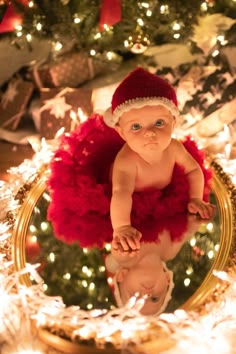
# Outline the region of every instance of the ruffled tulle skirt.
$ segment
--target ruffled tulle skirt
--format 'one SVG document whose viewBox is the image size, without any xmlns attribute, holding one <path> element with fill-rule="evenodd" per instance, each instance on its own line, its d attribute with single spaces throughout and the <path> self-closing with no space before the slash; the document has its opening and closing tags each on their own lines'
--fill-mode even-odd
<svg viewBox="0 0 236 354">
<path fill-rule="evenodd" d="M 96 113 L 74 131 L 63 136 L 61 143 L 55 154 L 51 164 L 51 173 L 48 183 L 51 200 L 48 210 L 48 219 L 52 224 L 55 237 L 67 243 L 78 242 L 81 247 L 97 247 L 101 248 L 112 239 L 112 229 L 110 217 L 111 184 L 109 180 L 110 167 L 117 153 L 124 143 L 115 130 L 106 126 L 101 116 Z M 187 210 L 187 205 L 189 198 L 189 187 L 187 179 L 181 166 L 175 165 L 171 182 L 165 189 L 161 190 L 152 189 L 134 193 L 131 218 L 133 226 L 142 232 L 142 242 L 157 242 L 157 235 L 165 228 L 169 228 L 172 240 L 178 240 L 183 230 L 184 224 L 176 215 L 183 215 Z M 204 200 L 208 200 L 210 189 L 211 171 L 204 166 L 204 153 L 198 149 L 196 144 L 191 138 L 186 137 L 183 144 L 199 164 L 203 172 L 205 180 Z M 175 220 L 174 224 L 167 220 Z"/>
</svg>

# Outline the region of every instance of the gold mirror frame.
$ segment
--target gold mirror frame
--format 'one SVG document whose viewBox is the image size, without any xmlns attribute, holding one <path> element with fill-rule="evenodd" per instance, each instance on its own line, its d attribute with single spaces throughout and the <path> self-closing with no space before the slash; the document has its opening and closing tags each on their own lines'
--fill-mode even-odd
<svg viewBox="0 0 236 354">
<path fill-rule="evenodd" d="M 218 163 L 212 161 L 211 165 L 214 171 L 212 186 L 212 190 L 216 197 L 222 223 L 221 226 L 221 235 L 219 249 L 210 270 L 200 286 L 196 291 L 181 307 L 186 310 L 193 310 L 202 304 L 215 285 L 217 284 L 217 280 L 213 274 L 213 269 L 223 270 L 228 266 L 234 263 L 233 255 L 235 251 L 235 245 L 236 241 L 235 232 L 235 189 L 230 179 Z M 26 260 L 25 249 L 27 233 L 30 220 L 33 211 L 39 199 L 42 195 L 46 188 L 46 181 L 45 176 L 39 176 L 39 180 L 35 181 L 25 196 L 24 200 L 17 216 L 12 236 L 13 236 L 12 243 L 12 254 L 14 263 L 15 271 L 18 271 L 26 267 Z M 29 274 L 23 274 L 20 278 L 21 283 L 27 286 L 31 286 L 32 284 Z"/>
</svg>

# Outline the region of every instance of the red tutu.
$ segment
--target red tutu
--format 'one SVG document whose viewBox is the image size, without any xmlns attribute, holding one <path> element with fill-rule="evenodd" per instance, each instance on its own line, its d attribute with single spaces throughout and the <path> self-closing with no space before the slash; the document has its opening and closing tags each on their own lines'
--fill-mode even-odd
<svg viewBox="0 0 236 354">
<path fill-rule="evenodd" d="M 78 242 L 81 247 L 97 247 L 102 248 L 106 242 L 111 242 L 112 236 L 112 229 L 110 217 L 111 184 L 109 180 L 109 170 L 114 159 L 124 142 L 115 130 L 106 126 L 101 116 L 96 114 L 92 116 L 75 131 L 63 136 L 60 146 L 56 152 L 51 163 L 51 175 L 48 184 L 51 200 L 48 210 L 48 219 L 52 224 L 55 236 L 64 242 L 70 243 Z M 166 222 L 167 218 L 186 211 L 189 198 L 189 187 L 187 179 L 181 166 L 175 165 L 171 183 L 164 190 L 148 190 L 134 193 L 131 218 L 133 226 L 142 232 L 142 241 L 147 242 L 157 241 L 157 235 L 169 224 L 170 233 L 173 240 L 177 240 L 184 230 L 177 226 L 175 217 L 175 225 Z M 204 166 L 204 153 L 198 149 L 194 141 L 188 137 L 183 143 L 185 147 L 192 155 L 199 164 L 204 174 L 205 180 L 204 200 L 208 200 L 210 189 L 211 171 Z"/>
</svg>

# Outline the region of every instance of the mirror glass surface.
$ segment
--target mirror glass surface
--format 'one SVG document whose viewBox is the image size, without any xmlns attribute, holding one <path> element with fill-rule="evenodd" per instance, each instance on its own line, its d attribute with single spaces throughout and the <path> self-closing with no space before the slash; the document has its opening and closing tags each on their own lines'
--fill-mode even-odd
<svg viewBox="0 0 236 354">
<path fill-rule="evenodd" d="M 21 212 L 15 234 L 15 258 L 16 268 L 22 268 L 26 263 L 35 264 L 40 264 L 38 270 L 44 281 L 45 294 L 56 296 L 61 296 L 66 305 L 78 305 L 83 309 L 103 308 L 110 309 L 116 306 L 108 272 L 107 272 L 104 261 L 110 249 L 108 244 L 101 250 L 96 248 L 90 249 L 81 249 L 78 244 L 66 244 L 54 238 L 52 226 L 47 220 L 47 210 L 50 200 L 49 194 L 45 188 L 45 183 L 40 181 L 27 199 Z M 186 224 L 187 232 L 181 236 L 176 249 L 175 255 L 166 262 L 167 268 L 173 271 L 174 287 L 172 291 L 172 297 L 165 311 L 172 311 L 188 302 L 203 286 L 205 281 L 216 262 L 222 236 L 222 212 L 214 188 L 210 195 L 210 202 L 215 204 L 217 210 L 214 219 L 206 221 L 199 221 L 189 219 Z M 183 217 L 178 216 L 174 219 L 165 221 L 168 229 L 168 223 L 175 227 L 180 223 Z M 30 277 L 24 276 L 23 282 L 30 286 L 34 281 Z"/>
</svg>

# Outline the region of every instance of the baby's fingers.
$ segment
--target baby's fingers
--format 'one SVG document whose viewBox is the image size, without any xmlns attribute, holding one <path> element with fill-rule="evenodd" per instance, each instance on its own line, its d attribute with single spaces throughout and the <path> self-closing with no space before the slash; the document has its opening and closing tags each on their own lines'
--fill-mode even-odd
<svg viewBox="0 0 236 354">
<path fill-rule="evenodd" d="M 127 237 L 123 236 L 119 238 L 119 244 L 120 244 L 123 251 L 127 251 L 131 248 L 130 247 Z"/>
<path fill-rule="evenodd" d="M 213 218 L 216 214 L 216 206 L 211 204 L 207 204 L 207 208 L 208 216 L 209 218 Z"/>
<path fill-rule="evenodd" d="M 129 245 L 132 250 L 135 250 L 140 249 L 140 244 L 139 239 L 131 237 L 132 238 L 130 238 L 127 240 Z"/>
</svg>

